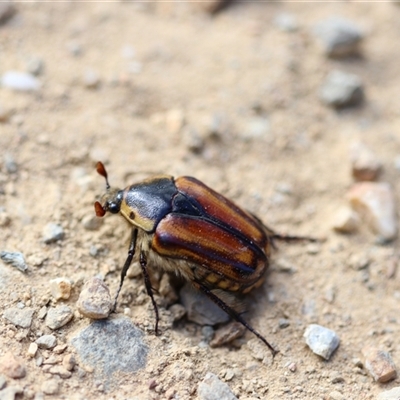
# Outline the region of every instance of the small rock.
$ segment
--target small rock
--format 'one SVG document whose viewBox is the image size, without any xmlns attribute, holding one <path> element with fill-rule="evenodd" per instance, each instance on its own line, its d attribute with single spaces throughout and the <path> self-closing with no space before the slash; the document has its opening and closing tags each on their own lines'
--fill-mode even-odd
<svg viewBox="0 0 400 400">
<path fill-rule="evenodd" d="M 362 270 L 367 268 L 370 264 L 371 263 L 371 259 L 364 253 L 357 253 L 353 254 L 348 258 L 346 263 L 353 269 L 356 270 Z"/>
<path fill-rule="evenodd" d="M 18 91 L 36 91 L 40 89 L 40 84 L 39 80 L 32 75 L 27 73 L 15 71 L 7 71 L 2 75 L 1 79 L 1 83 L 3 87 L 11 89 Z"/>
<path fill-rule="evenodd" d="M 281 12 L 283 13 L 279 13 L 274 19 L 274 22 L 277 27 L 283 31 L 288 32 L 293 32 L 297 30 L 298 28 L 298 23 L 295 16 L 292 14 Z"/>
<path fill-rule="evenodd" d="M 394 196 L 392 189 L 388 183 L 382 182 L 378 183 L 372 182 L 361 182 L 354 185 L 347 194 L 347 196 L 353 208 L 365 218 L 374 232 L 381 236 L 384 240 L 388 241 L 394 239 L 397 234 L 397 221 Z"/>
<path fill-rule="evenodd" d="M 359 50 L 359 46 L 363 38 L 364 34 L 356 24 L 349 20 L 337 17 L 331 17 L 326 20 L 322 21 L 314 27 L 314 35 L 319 39 L 323 47 L 324 52 L 330 57 L 336 57 L 338 58 L 347 56 L 357 54 Z"/>
<path fill-rule="evenodd" d="M 352 153 L 350 154 L 352 167 L 352 173 L 354 178 L 359 181 L 373 181 L 377 179 L 382 170 L 382 164 L 375 154 L 364 144 L 360 142 L 356 142 L 352 144 L 350 151 Z"/>
<path fill-rule="evenodd" d="M 183 110 L 179 109 L 170 109 L 166 114 L 165 119 L 166 125 L 166 129 L 172 134 L 178 134 L 181 130 L 185 122 L 185 116 Z"/>
<path fill-rule="evenodd" d="M 83 83 L 86 88 L 91 89 L 96 89 L 99 87 L 101 80 L 100 82 L 100 77 L 98 73 L 92 70 L 87 70 L 84 75 L 83 79 Z"/>
<path fill-rule="evenodd" d="M 108 317 L 113 307 L 113 300 L 112 302 L 109 289 L 101 279 L 95 277 L 86 282 L 79 296 L 77 303 L 77 307 L 80 313 L 87 318 L 96 319 L 103 319 Z"/>
<path fill-rule="evenodd" d="M 232 0 L 208 0 L 210 1 L 202 2 L 196 2 L 192 4 L 196 4 L 197 7 L 210 14 L 215 14 L 217 13 L 226 7 L 234 1 Z"/>
<path fill-rule="evenodd" d="M 55 300 L 56 300 L 65 299 L 63 300 L 69 299 L 71 292 L 72 286 L 71 282 L 68 278 L 60 277 L 61 278 L 57 278 L 50 281 L 50 290 L 51 294 Z"/>
<path fill-rule="evenodd" d="M 357 230 L 360 222 L 360 219 L 357 213 L 348 206 L 344 206 L 339 208 L 335 214 L 334 214 L 332 226 L 335 231 L 342 233 L 351 233 Z"/>
<path fill-rule="evenodd" d="M 71 371 L 73 370 L 76 365 L 76 361 L 75 356 L 71 354 L 67 354 L 63 359 L 62 364 L 66 370 Z"/>
<path fill-rule="evenodd" d="M 55 365 L 49 369 L 49 373 L 60 376 L 61 378 L 66 379 L 70 378 L 72 375 L 73 374 L 69 371 L 63 366 L 59 365 Z"/>
<path fill-rule="evenodd" d="M 237 397 L 233 393 L 227 384 L 221 381 L 214 373 L 208 372 L 202 381 L 198 386 L 198 395 L 200 400 L 237 400 Z"/>
<path fill-rule="evenodd" d="M 185 145 L 189 150 L 195 154 L 200 154 L 204 148 L 205 146 L 205 142 L 203 138 L 201 136 L 196 129 L 191 126 L 187 126 L 183 129 L 182 136 L 182 140 Z"/>
<path fill-rule="evenodd" d="M 220 328 L 215 331 L 214 338 L 210 342 L 210 347 L 219 347 L 229 343 L 243 336 L 246 332 L 246 328 L 241 324 L 237 322 L 232 322 Z"/>
<path fill-rule="evenodd" d="M 4 163 L 6 171 L 9 174 L 15 174 L 18 170 L 18 166 L 13 155 L 9 153 L 6 153 L 4 156 Z"/>
<path fill-rule="evenodd" d="M 250 119 L 246 124 L 243 129 L 241 129 L 239 133 L 241 137 L 246 140 L 265 138 L 270 130 L 270 123 L 268 119 L 264 117 L 257 116 Z"/>
<path fill-rule="evenodd" d="M 10 386 L 0 391 L 0 399 L 3 400 L 14 400 L 17 398 L 21 398 L 17 395 L 21 394 L 25 393 L 24 392 L 23 388 L 19 386 Z"/>
<path fill-rule="evenodd" d="M 95 231 L 97 230 L 102 226 L 104 218 L 100 218 L 94 215 L 86 215 L 82 220 L 82 224 L 85 229 L 89 231 Z"/>
<path fill-rule="evenodd" d="M 397 377 L 397 373 L 396 368 L 391 357 L 389 353 L 374 347 L 366 346 L 362 352 L 365 358 L 365 366 L 372 376 L 374 380 L 380 383 L 384 383 L 394 379 Z"/>
<path fill-rule="evenodd" d="M 377 400 L 399 400 L 400 398 L 400 387 L 395 387 L 390 390 L 382 392 L 377 396 Z"/>
<path fill-rule="evenodd" d="M 0 106 L 0 121 L 1 123 L 5 123 L 8 122 L 12 113 L 10 109 L 5 107 L 1 105 Z"/>
<path fill-rule="evenodd" d="M 56 346 L 57 342 L 57 340 L 55 336 L 50 334 L 51 335 L 43 335 L 37 339 L 35 343 L 41 348 L 44 349 L 50 349 Z"/>
<path fill-rule="evenodd" d="M 68 345 L 66 344 L 59 344 L 61 345 L 57 345 L 53 350 L 53 353 L 57 354 L 61 354 L 67 349 Z"/>
<path fill-rule="evenodd" d="M 2 25 L 8 21 L 11 17 L 13 17 L 16 12 L 17 11 L 13 2 L 9 1 L 5 1 L 0 3 L 0 25 Z"/>
<path fill-rule="evenodd" d="M 279 258 L 275 261 L 275 265 L 277 269 L 279 272 L 292 274 L 298 271 L 295 265 L 288 260 L 283 258 Z"/>
<path fill-rule="evenodd" d="M 176 304 L 174 304 L 169 307 L 169 311 L 171 312 L 173 321 L 175 322 L 178 321 L 183 318 L 186 313 L 186 310 L 184 306 L 178 303 Z"/>
<path fill-rule="evenodd" d="M 58 224 L 53 223 L 49 223 L 44 227 L 43 234 L 43 240 L 45 244 L 48 244 L 53 243 L 64 238 L 64 231 L 62 227 Z"/>
<path fill-rule="evenodd" d="M 345 400 L 346 398 L 341 392 L 337 391 L 333 391 L 329 393 L 329 400 Z"/>
<path fill-rule="evenodd" d="M 17 307 L 13 307 L 4 311 L 3 315 L 5 319 L 6 319 L 14 325 L 18 327 L 25 328 L 29 328 L 31 325 L 34 312 L 34 309 L 27 307 L 21 309 Z"/>
<path fill-rule="evenodd" d="M 323 84 L 320 91 L 320 98 L 326 105 L 338 108 L 357 105 L 361 103 L 364 97 L 363 85 L 359 77 L 355 75 L 346 73 L 341 71 L 335 70 L 330 73 Z"/>
<path fill-rule="evenodd" d="M 180 295 L 181 302 L 187 310 L 187 319 L 200 325 L 209 325 L 213 326 L 220 323 L 226 323 L 230 319 L 227 313 L 226 313 L 205 295 L 200 292 L 193 289 L 191 285 L 187 283 L 181 288 Z"/>
<path fill-rule="evenodd" d="M 36 354 L 38 349 L 38 345 L 35 343 L 34 342 L 30 343 L 30 344 L 27 352 L 28 356 L 32 358 L 35 357 Z"/>
<path fill-rule="evenodd" d="M 329 329 L 319 325 L 315 324 L 310 324 L 307 328 L 304 334 L 305 340 L 306 338 L 306 343 L 314 353 L 328 360 L 339 345 L 340 341 L 338 337 L 335 332 Z"/>
<path fill-rule="evenodd" d="M 65 305 L 59 305 L 61 306 L 51 308 L 48 310 L 45 321 L 46 326 L 54 330 L 60 328 L 65 325 L 72 320 L 73 316 L 73 312 L 71 308 Z"/>
<path fill-rule="evenodd" d="M 28 61 L 27 66 L 27 71 L 31 74 L 35 76 L 41 75 L 43 72 L 44 68 L 44 64 L 43 59 L 37 57 L 33 57 Z"/>
<path fill-rule="evenodd" d="M 0 371 L 5 375 L 13 379 L 20 379 L 25 377 L 26 373 L 26 369 L 22 362 L 14 356 L 11 352 L 7 352 L 4 356 L 0 358 Z"/>
<path fill-rule="evenodd" d="M 42 392 L 48 395 L 54 395 L 58 394 L 59 390 L 59 384 L 58 379 L 49 379 L 45 381 L 44 381 L 41 386 L 41 390 L 44 391 Z"/>
<path fill-rule="evenodd" d="M 290 326 L 290 321 L 288 319 L 284 318 L 280 318 L 278 324 L 280 329 L 284 329 Z"/>
<path fill-rule="evenodd" d="M 25 272 L 28 268 L 24 258 L 23 254 L 19 252 L 15 252 L 1 251 L 0 253 L 0 257 L 5 264 L 10 264 L 15 267 L 19 270 L 23 272 Z"/>
</svg>

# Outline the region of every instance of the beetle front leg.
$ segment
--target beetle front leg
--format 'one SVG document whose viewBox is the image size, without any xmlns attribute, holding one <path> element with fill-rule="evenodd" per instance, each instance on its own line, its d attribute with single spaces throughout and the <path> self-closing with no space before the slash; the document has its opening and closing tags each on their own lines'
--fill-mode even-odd
<svg viewBox="0 0 400 400">
<path fill-rule="evenodd" d="M 220 298 L 215 294 L 206 286 L 200 282 L 194 279 L 193 284 L 196 288 L 200 290 L 209 298 L 230 316 L 259 338 L 263 343 L 267 345 L 271 352 L 273 357 L 279 352 L 271 346 L 268 341 L 250 325 L 232 308 L 229 306 Z"/>
<path fill-rule="evenodd" d="M 151 283 L 150 278 L 147 271 L 147 258 L 145 253 L 142 249 L 140 255 L 140 259 L 139 259 L 144 279 L 146 290 L 151 299 L 155 313 L 156 317 L 155 330 L 155 334 L 158 335 L 158 330 L 159 316 L 158 307 L 154 298 Z"/>
<path fill-rule="evenodd" d="M 112 311 L 113 312 L 115 312 L 117 304 L 117 300 L 121 289 L 128 270 L 132 262 L 133 257 L 134 257 L 137 238 L 138 231 L 135 227 L 132 231 L 132 234 L 130 243 L 128 251 L 128 256 L 124 264 L 123 268 L 121 272 L 120 280 L 120 284 L 115 297 L 114 305 Z"/>
</svg>

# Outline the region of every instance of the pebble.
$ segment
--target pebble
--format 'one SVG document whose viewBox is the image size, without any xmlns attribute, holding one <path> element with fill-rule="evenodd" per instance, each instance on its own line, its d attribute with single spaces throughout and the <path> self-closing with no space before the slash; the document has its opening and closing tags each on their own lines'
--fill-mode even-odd
<svg viewBox="0 0 400 400">
<path fill-rule="evenodd" d="M 358 105 L 362 102 L 364 95 L 363 85 L 360 78 L 356 75 L 343 72 L 338 70 L 334 70 L 328 75 L 321 88 L 319 95 L 321 100 L 327 105 L 335 108 L 339 108 Z"/>
<path fill-rule="evenodd" d="M 378 234 L 384 241 L 389 241 L 395 238 L 397 234 L 397 221 L 394 196 L 391 186 L 387 183 L 383 182 L 361 182 L 355 184 L 349 191 L 347 196 L 353 208 L 362 215 L 364 219 L 368 222 L 374 232 Z"/>
<path fill-rule="evenodd" d="M 42 392 L 48 395 L 54 395 L 58 394 L 60 388 L 59 387 L 59 383 L 58 379 L 49 379 L 45 381 L 44 381 L 41 386 L 41 390 L 44 391 Z"/>
<path fill-rule="evenodd" d="M 169 307 L 169 311 L 171 312 L 173 321 L 175 322 L 178 321 L 183 318 L 186 313 L 186 310 L 184 306 L 178 303 L 177 303 L 175 304 L 174 304 Z"/>
<path fill-rule="evenodd" d="M 343 233 L 352 233 L 357 230 L 360 223 L 360 219 L 357 213 L 348 206 L 343 206 L 338 209 L 334 215 L 332 225 L 333 229 L 338 232 Z"/>
<path fill-rule="evenodd" d="M 34 358 L 37 352 L 38 348 L 38 347 L 37 343 L 31 342 L 33 343 L 30 343 L 27 353 L 29 357 Z"/>
<path fill-rule="evenodd" d="M 180 132 L 184 125 L 185 121 L 185 115 L 182 109 L 171 109 L 166 113 L 165 118 L 166 127 L 167 131 L 171 133 L 172 134 L 177 134 Z"/>
<path fill-rule="evenodd" d="M 73 316 L 73 310 L 68 306 L 64 305 L 60 305 L 60 306 L 49 308 L 46 316 L 45 323 L 46 326 L 53 330 L 58 329 L 65 325 L 72 320 Z"/>
<path fill-rule="evenodd" d="M 360 28 L 352 21 L 338 17 L 331 17 L 317 24 L 314 29 L 314 34 L 319 40 L 322 45 L 324 52 L 330 57 L 338 58 L 356 54 L 359 52 L 359 47 L 364 35 Z"/>
<path fill-rule="evenodd" d="M 196 2 L 192 4 L 194 4 L 203 11 L 204 11 L 210 14 L 215 14 L 217 13 L 230 4 L 234 0 L 208 0 L 210 1 L 202 2 Z"/>
<path fill-rule="evenodd" d="M 42 59 L 38 57 L 33 57 L 28 61 L 27 66 L 27 71 L 32 74 L 32 75 L 37 76 L 42 74 L 44 69 L 44 64 L 43 59 Z"/>
<path fill-rule="evenodd" d="M 350 156 L 352 168 L 352 174 L 354 178 L 358 181 L 373 181 L 377 179 L 382 171 L 382 164 L 373 151 L 362 142 L 356 142 L 351 145 L 350 152 Z"/>
<path fill-rule="evenodd" d="M 280 318 L 278 324 L 278 325 L 280 329 L 284 329 L 290 326 L 290 321 L 288 319 L 284 318 Z"/>
<path fill-rule="evenodd" d="M 283 31 L 288 32 L 293 32 L 297 30 L 298 30 L 298 23 L 295 16 L 292 14 L 282 12 L 277 15 L 274 19 L 274 23 L 277 27 Z"/>
<path fill-rule="evenodd" d="M 341 392 L 337 391 L 333 391 L 329 393 L 329 400 L 345 400 L 346 398 Z"/>
<path fill-rule="evenodd" d="M 210 346 L 214 348 L 215 347 L 219 347 L 229 343 L 243 336 L 246 332 L 246 328 L 241 324 L 237 322 L 232 322 L 216 330 L 213 338 L 210 342 Z"/>
<path fill-rule="evenodd" d="M 112 375 L 117 372 L 126 372 L 131 373 L 145 367 L 147 357 L 148 349 L 143 340 L 143 333 L 132 323 L 130 319 L 124 317 L 95 321 L 72 338 L 71 343 L 75 348 L 79 356 L 80 361 L 87 367 L 95 369 L 97 373 L 105 376 L 105 381 L 108 379 L 113 380 Z"/>
<path fill-rule="evenodd" d="M 53 335 L 49 334 L 47 335 L 43 335 L 36 340 L 35 342 L 40 348 L 45 349 L 49 349 L 54 348 L 57 344 L 57 338 Z"/>
<path fill-rule="evenodd" d="M 4 156 L 4 165 L 7 173 L 9 174 L 13 174 L 17 173 L 18 169 L 18 166 L 13 155 L 9 153 L 6 153 Z"/>
<path fill-rule="evenodd" d="M 56 242 L 63 239 L 65 234 L 63 229 L 61 225 L 54 223 L 49 223 L 44 227 L 43 232 L 43 240 L 45 244 L 48 244 Z"/>
<path fill-rule="evenodd" d="M 31 325 L 34 312 L 34 308 L 24 307 L 25 308 L 11 307 L 13 308 L 6 309 L 3 314 L 4 318 L 6 319 L 14 325 L 18 327 L 25 328 L 29 328 Z"/>
<path fill-rule="evenodd" d="M 67 278 L 63 277 L 59 277 L 61 278 L 57 278 L 50 281 L 50 290 L 51 294 L 55 300 L 59 300 L 61 299 L 66 300 L 70 298 L 71 293 L 72 285 L 71 281 Z"/>
<path fill-rule="evenodd" d="M 63 358 L 62 363 L 62 364 L 66 370 L 71 371 L 75 368 L 76 364 L 76 360 L 74 355 L 70 354 L 68 354 Z"/>
<path fill-rule="evenodd" d="M 197 392 L 200 400 L 237 400 L 237 397 L 233 393 L 227 384 L 223 382 L 214 374 L 208 371 L 203 380 L 199 383 Z"/>
<path fill-rule="evenodd" d="M 28 268 L 24 258 L 23 254 L 19 252 L 15 252 L 1 251 L 0 253 L 0 257 L 4 263 L 9 264 L 16 268 L 22 272 L 25 272 Z"/>
<path fill-rule="evenodd" d="M 40 89 L 41 85 L 38 79 L 31 74 L 23 72 L 13 71 L 7 71 L 2 75 L 1 79 L 1 83 L 3 87 L 18 91 L 37 91 Z"/>
<path fill-rule="evenodd" d="M 376 382 L 384 383 L 394 379 L 397 377 L 397 373 L 396 368 L 392 359 L 389 353 L 387 352 L 371 346 L 366 346 L 368 347 L 363 348 L 362 352 L 365 359 L 365 366 Z"/>
<path fill-rule="evenodd" d="M 5 375 L 10 378 L 15 379 L 20 379 L 25 377 L 26 373 L 26 369 L 23 363 L 18 359 L 10 352 L 7 352 L 4 356 L 0 358 L 0 371 Z"/>
<path fill-rule="evenodd" d="M 0 105 L 0 121 L 1 123 L 5 123 L 8 122 L 12 114 L 11 109 L 7 108 L 2 105 Z"/>
<path fill-rule="evenodd" d="M 109 289 L 101 278 L 94 277 L 85 283 L 77 301 L 77 307 L 80 313 L 87 318 L 96 319 L 103 319 L 108 317 L 113 307 L 114 303 L 111 298 Z"/>
<path fill-rule="evenodd" d="M 87 70 L 84 75 L 83 79 L 83 83 L 86 88 L 91 89 L 96 89 L 100 86 L 100 82 L 101 83 L 99 74 L 95 71 L 91 70 Z"/>
<path fill-rule="evenodd" d="M 86 215 L 82 220 L 82 224 L 85 229 L 89 231 L 95 231 L 99 229 L 103 224 L 104 219 L 93 215 Z"/>
<path fill-rule="evenodd" d="M 0 25 L 1 25 L 5 23 L 16 13 L 17 9 L 16 9 L 14 4 L 10 1 L 0 2 Z"/>
<path fill-rule="evenodd" d="M 266 137 L 270 130 L 270 123 L 268 119 L 269 118 L 257 116 L 250 119 L 246 124 L 239 132 L 241 138 L 245 140 L 259 139 L 260 138 Z"/>
<path fill-rule="evenodd" d="M 60 376 L 61 378 L 66 379 L 70 378 L 72 375 L 73 374 L 69 371 L 63 366 L 59 365 L 54 365 L 56 366 L 52 366 L 49 370 L 49 373 Z"/>
<path fill-rule="evenodd" d="M 19 386 L 10 386 L 0 391 L 0 399 L 3 400 L 14 400 L 17 398 L 21 398 L 17 395 L 23 394 L 24 392 L 23 388 Z"/>
<path fill-rule="evenodd" d="M 304 336 L 306 340 L 306 343 L 314 353 L 322 357 L 326 360 L 328 360 L 339 345 L 340 341 L 339 338 L 334 331 L 319 325 L 315 324 L 310 324 L 306 329 Z"/>
<path fill-rule="evenodd" d="M 187 312 L 187 319 L 200 325 L 208 325 L 213 326 L 217 324 L 228 322 L 230 318 L 227 313 L 226 313 L 204 294 L 198 291 L 194 290 L 190 284 L 186 283 L 180 291 L 180 299 Z"/>
<path fill-rule="evenodd" d="M 395 387 L 387 391 L 382 392 L 377 396 L 377 400 L 396 400 L 400 399 L 400 387 Z"/>
</svg>

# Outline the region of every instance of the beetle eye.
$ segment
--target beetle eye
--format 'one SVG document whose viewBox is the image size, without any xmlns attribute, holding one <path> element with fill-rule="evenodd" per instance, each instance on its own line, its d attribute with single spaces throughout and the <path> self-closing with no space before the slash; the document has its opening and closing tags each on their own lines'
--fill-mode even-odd
<svg viewBox="0 0 400 400">
<path fill-rule="evenodd" d="M 113 202 L 109 202 L 108 205 L 108 211 L 114 214 L 115 214 L 119 213 L 120 209 L 119 205 L 117 203 Z"/>
</svg>

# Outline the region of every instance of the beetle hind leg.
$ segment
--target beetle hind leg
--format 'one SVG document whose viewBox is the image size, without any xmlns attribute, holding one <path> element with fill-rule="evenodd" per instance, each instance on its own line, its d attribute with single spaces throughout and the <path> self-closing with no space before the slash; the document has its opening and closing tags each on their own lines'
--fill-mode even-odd
<svg viewBox="0 0 400 400">
<path fill-rule="evenodd" d="M 233 308 L 228 305 L 219 297 L 214 293 L 206 286 L 197 280 L 194 280 L 193 283 L 194 286 L 201 291 L 216 304 L 230 316 L 238 322 L 242 324 L 245 328 L 251 332 L 256 336 L 268 347 L 271 352 L 273 357 L 278 353 L 278 350 L 274 349 L 270 343 L 259 333 L 241 317 L 241 315 L 236 312 Z"/>
</svg>

